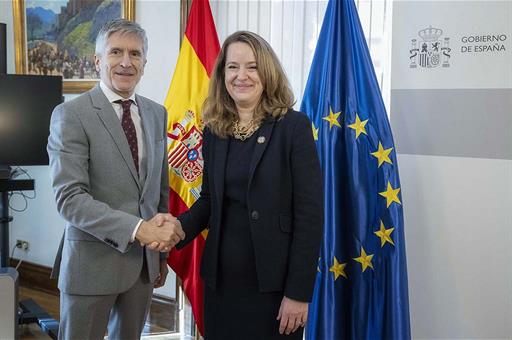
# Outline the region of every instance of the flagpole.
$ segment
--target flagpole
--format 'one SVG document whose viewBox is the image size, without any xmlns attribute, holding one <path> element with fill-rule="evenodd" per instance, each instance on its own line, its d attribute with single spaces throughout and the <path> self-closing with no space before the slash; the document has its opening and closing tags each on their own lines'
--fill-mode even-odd
<svg viewBox="0 0 512 340">
<path fill-rule="evenodd" d="M 185 33 L 189 15 L 191 6 L 192 4 L 192 0 L 180 0 L 180 47 Z"/>
<path fill-rule="evenodd" d="M 180 0 L 180 46 L 181 46 L 185 32 L 192 3 L 192 0 Z M 176 283 L 176 292 L 183 290 L 182 281 L 179 277 Z M 200 340 L 199 333 L 197 325 L 194 319 L 195 335 L 195 340 Z M 183 297 L 183 302 L 179 308 L 184 308 L 184 297 Z M 184 292 L 181 293 L 184 295 Z"/>
</svg>

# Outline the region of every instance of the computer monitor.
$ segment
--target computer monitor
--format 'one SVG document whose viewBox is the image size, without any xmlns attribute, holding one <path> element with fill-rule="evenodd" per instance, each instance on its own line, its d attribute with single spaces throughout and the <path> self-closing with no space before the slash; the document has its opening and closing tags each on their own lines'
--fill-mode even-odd
<svg viewBox="0 0 512 340">
<path fill-rule="evenodd" d="M 1 74 L 0 79 L 0 166 L 43 165 L 48 165 L 49 163 L 46 147 L 49 134 L 49 129 L 51 114 L 55 106 L 62 102 L 62 76 L 46 76 Z"/>
</svg>

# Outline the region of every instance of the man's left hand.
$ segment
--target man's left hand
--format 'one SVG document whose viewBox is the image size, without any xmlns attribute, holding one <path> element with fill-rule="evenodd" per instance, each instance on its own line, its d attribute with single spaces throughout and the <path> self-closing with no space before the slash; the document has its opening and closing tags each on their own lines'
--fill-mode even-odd
<svg viewBox="0 0 512 340">
<path fill-rule="evenodd" d="M 165 257 L 164 259 L 160 259 L 160 271 L 159 275 L 156 280 L 154 284 L 154 288 L 158 288 L 163 286 L 165 283 L 168 272 L 167 260 Z"/>
</svg>

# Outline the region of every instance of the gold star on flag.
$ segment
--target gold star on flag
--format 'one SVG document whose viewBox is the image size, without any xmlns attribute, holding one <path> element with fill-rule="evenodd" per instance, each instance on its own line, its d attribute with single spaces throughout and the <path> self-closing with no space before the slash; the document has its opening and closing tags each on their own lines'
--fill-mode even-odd
<svg viewBox="0 0 512 340">
<path fill-rule="evenodd" d="M 334 273 L 334 280 L 336 281 L 337 279 L 340 275 L 346 278 L 348 278 L 344 270 L 346 263 L 339 263 L 336 257 L 334 257 L 334 264 L 330 267 L 329 271 Z"/>
<path fill-rule="evenodd" d="M 335 125 L 339 127 L 341 127 L 340 123 L 338 121 L 338 117 L 340 116 L 341 112 L 333 113 L 331 106 L 329 109 L 329 115 L 321 119 L 328 121 L 330 125 L 330 129 Z"/>
<path fill-rule="evenodd" d="M 314 123 L 312 123 L 312 128 L 314 140 L 317 141 L 318 139 L 318 135 L 319 129 L 315 127 Z"/>
<path fill-rule="evenodd" d="M 387 242 L 393 245 L 394 247 L 394 243 L 390 235 L 394 231 L 394 227 L 392 227 L 388 229 L 386 229 L 382 221 L 380 221 L 380 229 L 381 230 L 373 232 L 381 239 L 381 249 L 385 244 Z"/>
<path fill-rule="evenodd" d="M 348 126 L 348 127 L 354 129 L 356 133 L 356 140 L 362 132 L 367 135 L 367 133 L 365 127 L 368 121 L 368 119 L 361 121 L 357 113 L 356 114 L 356 119 L 354 123 L 349 125 Z"/>
<path fill-rule="evenodd" d="M 388 162 L 386 163 L 392 164 L 392 162 L 389 157 L 389 155 L 391 152 L 393 148 L 384 149 L 380 141 L 379 140 L 378 150 L 370 154 L 374 156 L 378 159 L 378 167 L 380 167 L 383 163 L 384 162 Z"/>
<path fill-rule="evenodd" d="M 400 199 L 399 201 L 398 195 L 400 188 L 393 189 L 389 181 L 388 182 L 386 191 L 382 192 L 379 192 L 379 196 L 380 195 L 386 198 L 387 205 L 388 209 L 392 202 L 397 202 L 395 203 L 401 204 Z"/>
<path fill-rule="evenodd" d="M 360 257 L 354 258 L 354 260 L 362 264 L 362 272 L 363 272 L 369 267 L 373 269 L 373 265 L 372 265 L 371 261 L 374 255 L 372 254 L 367 255 L 363 247 L 361 247 L 361 253 Z"/>
</svg>

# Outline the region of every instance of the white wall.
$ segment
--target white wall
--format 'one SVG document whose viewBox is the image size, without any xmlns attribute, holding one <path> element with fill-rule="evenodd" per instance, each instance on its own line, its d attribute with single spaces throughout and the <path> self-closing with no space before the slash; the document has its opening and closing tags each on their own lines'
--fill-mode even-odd
<svg viewBox="0 0 512 340">
<path fill-rule="evenodd" d="M 391 120 L 398 153 L 404 209 L 412 330 L 415 339 L 512 339 L 512 208 L 512 1 L 395 1 L 393 7 L 393 35 L 391 89 Z M 410 68 L 410 51 L 413 39 L 422 44 L 421 32 L 430 26 L 443 31 L 438 40 L 442 46 L 445 38 L 449 38 L 450 52 L 449 66 Z M 507 35 L 503 50 L 471 53 L 463 52 L 468 45 L 464 43 L 465 36 Z M 495 45 L 491 43 L 474 43 L 469 45 Z"/>
<path fill-rule="evenodd" d="M 512 161 L 498 160 L 412 155 L 400 154 L 399 160 L 402 194 L 404 206 L 412 331 L 413 337 L 419 339 L 503 339 L 512 337 L 512 292 L 512 280 L 510 260 L 512 256 L 511 218 L 512 194 Z"/>
<path fill-rule="evenodd" d="M 168 90 L 179 51 L 179 28 L 180 4 L 178 0 L 164 1 L 136 0 L 136 20 L 147 32 L 149 41 L 148 62 L 145 70 L 145 74 L 138 88 L 139 93 L 162 104 Z M 26 167 L 29 173 L 35 180 L 37 198 L 28 201 L 28 207 L 26 211 L 20 213 L 12 211 L 13 221 L 10 226 L 10 252 L 12 251 L 16 239 L 22 239 L 30 242 L 30 250 L 26 252 L 16 249 L 13 257 L 22 259 L 45 266 L 52 266 L 53 262 L 65 224 L 64 220 L 57 213 L 49 178 L 49 169 L 46 165 L 36 167 Z M 12 6 L 11 1 L 0 0 L 0 22 L 7 23 L 7 54 L 7 73 L 15 73 Z M 160 288 L 157 293 L 171 297 L 175 297 L 175 275 L 171 274 L 165 287 Z M 11 201 L 11 206 L 16 209 L 22 208 L 25 202 L 15 195 Z M 76 95 L 65 95 L 67 101 Z"/>
</svg>

